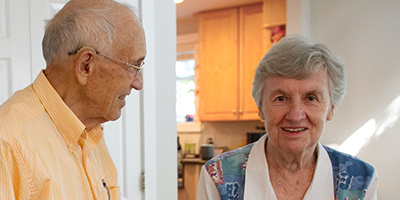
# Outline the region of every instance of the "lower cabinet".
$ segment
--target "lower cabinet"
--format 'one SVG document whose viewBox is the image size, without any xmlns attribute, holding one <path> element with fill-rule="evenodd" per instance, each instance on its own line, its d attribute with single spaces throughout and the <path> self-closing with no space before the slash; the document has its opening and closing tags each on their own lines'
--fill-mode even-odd
<svg viewBox="0 0 400 200">
<path fill-rule="evenodd" d="M 178 200 L 196 200 L 198 184 L 198 182 L 200 175 L 200 171 L 202 166 L 206 161 L 199 159 L 184 159 L 182 160 L 183 168 L 183 179 L 184 187 L 178 189 Z"/>
</svg>

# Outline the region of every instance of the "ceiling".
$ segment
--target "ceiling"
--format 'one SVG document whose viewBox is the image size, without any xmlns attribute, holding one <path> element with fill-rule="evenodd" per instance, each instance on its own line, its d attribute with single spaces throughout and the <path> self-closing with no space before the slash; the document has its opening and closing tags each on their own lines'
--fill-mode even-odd
<svg viewBox="0 0 400 200">
<path fill-rule="evenodd" d="M 181 3 L 176 5 L 177 17 L 178 21 L 180 19 L 189 18 L 193 17 L 193 15 L 202 11 L 219 9 L 222 8 L 231 7 L 241 5 L 249 4 L 257 2 L 261 2 L 263 0 L 185 0 Z"/>
</svg>

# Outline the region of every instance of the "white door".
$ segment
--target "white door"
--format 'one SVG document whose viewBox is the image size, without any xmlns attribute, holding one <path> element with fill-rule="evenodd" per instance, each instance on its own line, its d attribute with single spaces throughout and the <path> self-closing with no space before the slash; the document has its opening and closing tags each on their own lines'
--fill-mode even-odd
<svg viewBox="0 0 400 200">
<path fill-rule="evenodd" d="M 32 70 L 31 71 L 30 50 L 30 38 L 29 29 L 30 25 L 29 20 L 29 0 L 0 0 L 0 103 L 2 103 L 14 92 L 25 87 L 32 82 L 31 76 Z"/>
<path fill-rule="evenodd" d="M 53 17 L 63 6 L 69 0 L 0 0 L 0 104 L 10 97 L 14 92 L 28 86 L 35 78 L 41 70 L 45 68 L 45 63 L 42 56 L 41 43 L 44 32 L 45 21 Z M 140 112 L 140 92 L 133 92 L 127 99 L 128 102 L 122 113 L 121 118 L 117 121 L 104 124 L 104 130 L 105 140 L 118 171 L 118 176 L 122 199 L 127 199 L 131 200 L 142 199 L 141 183 L 142 161 L 142 145 Z M 137 0 L 125 0 L 124 3 L 133 6 L 137 7 Z"/>
</svg>

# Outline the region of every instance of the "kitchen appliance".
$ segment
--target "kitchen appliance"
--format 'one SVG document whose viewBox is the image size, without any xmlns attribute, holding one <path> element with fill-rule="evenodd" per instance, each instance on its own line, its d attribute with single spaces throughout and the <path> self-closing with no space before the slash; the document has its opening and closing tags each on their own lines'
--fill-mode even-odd
<svg viewBox="0 0 400 200">
<path fill-rule="evenodd" d="M 265 132 L 248 132 L 247 135 L 247 144 L 249 144 L 255 142 L 265 134 Z"/>
<path fill-rule="evenodd" d="M 203 144 L 201 145 L 200 154 L 200 158 L 203 160 L 208 160 L 212 158 L 213 156 L 214 158 L 214 145 L 212 144 Z"/>
</svg>

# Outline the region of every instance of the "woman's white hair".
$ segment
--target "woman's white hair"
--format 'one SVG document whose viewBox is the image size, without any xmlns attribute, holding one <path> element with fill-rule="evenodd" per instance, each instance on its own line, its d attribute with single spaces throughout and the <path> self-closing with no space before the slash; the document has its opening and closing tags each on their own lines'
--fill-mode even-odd
<svg viewBox="0 0 400 200">
<path fill-rule="evenodd" d="M 343 63 L 326 45 L 320 44 L 315 44 L 311 42 L 305 37 L 297 35 L 284 37 L 267 52 L 260 62 L 256 69 L 253 84 L 252 95 L 259 109 L 261 106 L 264 87 L 269 87 L 265 84 L 265 80 L 269 77 L 274 76 L 298 79 L 305 79 L 317 71 L 321 68 L 325 68 L 328 74 L 331 99 L 334 108 L 338 106 L 345 94 L 347 82 L 345 67 Z"/>
</svg>

